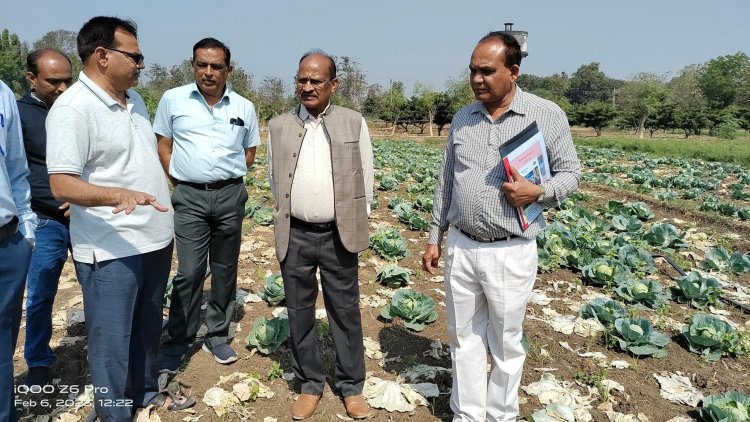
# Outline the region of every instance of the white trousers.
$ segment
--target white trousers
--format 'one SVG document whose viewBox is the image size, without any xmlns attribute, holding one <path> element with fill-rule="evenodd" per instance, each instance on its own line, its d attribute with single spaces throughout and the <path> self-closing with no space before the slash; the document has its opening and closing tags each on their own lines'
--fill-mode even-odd
<svg viewBox="0 0 750 422">
<path fill-rule="evenodd" d="M 521 343 L 523 322 L 527 303 L 536 277 L 538 259 L 536 241 L 518 238 L 507 241 L 488 243 L 475 242 L 451 227 L 448 234 L 445 256 L 445 277 L 447 301 L 447 312 L 453 374 L 451 408 L 454 413 L 453 421 L 515 421 L 519 412 L 518 393 L 525 356 Z M 487 348 L 492 356 L 489 378 L 487 374 Z"/>
</svg>

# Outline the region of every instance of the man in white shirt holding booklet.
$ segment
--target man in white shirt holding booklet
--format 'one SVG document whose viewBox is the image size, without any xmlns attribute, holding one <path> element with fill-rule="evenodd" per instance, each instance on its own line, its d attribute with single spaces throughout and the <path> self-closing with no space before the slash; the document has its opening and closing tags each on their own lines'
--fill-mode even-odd
<svg viewBox="0 0 750 422">
<path fill-rule="evenodd" d="M 451 403 L 455 421 L 514 421 L 519 413 L 518 392 L 525 353 L 521 345 L 522 327 L 527 301 L 536 277 L 538 257 L 535 238 L 544 228 L 544 216 L 541 212 L 523 229 L 516 207 L 537 203 L 543 207 L 555 206 L 577 189 L 580 182 L 580 167 L 565 113 L 552 102 L 522 91 L 516 84 L 520 69 L 521 53 L 519 44 L 510 34 L 492 31 L 479 41 L 473 52 L 469 66 L 471 86 L 477 100 L 458 112 L 453 119 L 436 188 L 428 244 L 423 257 L 423 269 L 434 275 L 440 257 L 442 236 L 447 232 L 445 270 L 448 324 L 453 372 Z M 551 178 L 538 185 L 530 182 L 512 166 L 508 178 L 499 149 L 535 122 L 544 138 Z M 491 368 L 488 376 L 485 368 L 487 347 L 491 354 Z"/>
</svg>

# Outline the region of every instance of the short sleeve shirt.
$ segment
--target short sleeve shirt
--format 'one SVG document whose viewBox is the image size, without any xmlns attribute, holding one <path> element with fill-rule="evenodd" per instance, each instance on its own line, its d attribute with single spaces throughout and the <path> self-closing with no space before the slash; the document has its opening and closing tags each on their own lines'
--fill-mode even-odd
<svg viewBox="0 0 750 422">
<path fill-rule="evenodd" d="M 140 96 L 133 90 L 127 90 L 127 107 L 121 105 L 81 71 L 79 80 L 58 98 L 51 109 L 46 122 L 47 134 L 47 165 L 49 174 L 64 173 L 78 175 L 85 181 L 98 186 L 123 188 L 152 194 L 164 206 L 171 207 L 167 182 L 159 162 L 156 141 L 146 108 Z M 85 263 L 98 262 L 151 252 L 166 247 L 173 239 L 173 211 L 161 212 L 150 206 L 139 206 L 129 215 L 124 212 L 114 214 L 112 206 L 85 207 L 72 205 L 70 229 L 74 260 Z"/>
<path fill-rule="evenodd" d="M 206 183 L 244 177 L 247 172 L 244 149 L 260 145 L 260 136 L 257 115 L 253 103 L 231 90 L 228 83 L 221 101 L 210 107 L 194 83 L 166 91 L 160 100 L 154 120 L 154 131 L 160 135 L 173 140 L 172 156 L 169 167 L 169 174 L 177 180 L 198 183 Z"/>
</svg>

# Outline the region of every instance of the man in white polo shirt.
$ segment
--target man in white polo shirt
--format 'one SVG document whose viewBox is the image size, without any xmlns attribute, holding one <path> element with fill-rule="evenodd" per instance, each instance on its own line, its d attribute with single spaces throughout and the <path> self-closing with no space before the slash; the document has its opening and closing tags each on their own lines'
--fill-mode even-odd
<svg viewBox="0 0 750 422">
<path fill-rule="evenodd" d="M 163 345 L 161 369 L 176 371 L 198 333 L 207 259 L 211 269 L 211 292 L 206 311 L 207 332 L 202 345 L 220 364 L 230 364 L 238 359 L 229 345 L 229 326 L 234 313 L 238 262 L 244 206 L 249 196 L 242 180 L 254 160 L 256 148 L 260 141 L 257 117 L 253 103 L 233 91 L 228 81 L 232 71 L 229 47 L 214 38 L 205 38 L 194 44 L 192 66 L 196 82 L 166 91 L 159 103 L 154 122 L 161 163 L 174 185 L 172 200 L 174 208 L 175 233 L 178 267 L 173 283 L 168 329 L 170 339 Z"/>
<path fill-rule="evenodd" d="M 152 403 L 172 409 L 190 406 L 190 400 L 159 392 L 156 356 L 160 337 L 162 300 L 171 264 L 173 229 L 168 186 L 159 166 L 155 139 L 144 103 L 138 94 L 130 88 L 137 85 L 140 72 L 144 67 L 143 56 L 138 45 L 136 27 L 133 22 L 111 17 L 94 17 L 84 25 L 77 36 L 78 50 L 84 66 L 77 82 L 58 98 L 47 117 L 47 164 L 52 192 L 56 198 L 71 203 L 70 231 L 76 271 L 83 292 L 85 317 L 88 335 L 88 361 L 94 388 L 95 410 L 102 421 L 130 421 L 136 408 Z"/>
</svg>

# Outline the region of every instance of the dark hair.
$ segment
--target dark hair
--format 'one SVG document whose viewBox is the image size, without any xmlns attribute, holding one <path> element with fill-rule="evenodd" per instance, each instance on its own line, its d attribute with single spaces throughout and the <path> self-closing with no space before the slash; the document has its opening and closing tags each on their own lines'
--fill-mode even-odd
<svg viewBox="0 0 750 422">
<path fill-rule="evenodd" d="M 68 56 L 57 50 L 46 48 L 35 50 L 29 53 L 26 60 L 27 71 L 31 72 L 32 74 L 37 75 L 38 73 L 38 69 L 39 59 L 46 54 L 57 54 L 65 58 L 72 67 L 71 59 Z"/>
<path fill-rule="evenodd" d="M 209 37 L 201 40 L 196 43 L 193 48 L 193 61 L 195 61 L 196 50 L 200 49 L 219 48 L 224 51 L 225 58 L 224 61 L 226 66 L 230 66 L 231 54 L 229 48 L 225 44 L 218 40 L 214 38 Z"/>
<path fill-rule="evenodd" d="M 137 25 L 131 20 L 125 20 L 114 17 L 99 16 L 91 19 L 83 25 L 78 34 L 77 39 L 77 47 L 79 56 L 83 62 L 94 53 L 97 47 L 115 47 L 115 32 L 119 29 L 127 32 L 137 39 Z"/>
<path fill-rule="evenodd" d="M 494 40 L 499 40 L 504 45 L 505 65 L 508 69 L 514 65 L 521 65 L 522 54 L 520 45 L 516 38 L 509 34 L 503 31 L 492 31 L 483 37 L 477 44 Z"/>
<path fill-rule="evenodd" d="M 332 56 L 327 53 L 321 49 L 312 49 L 307 52 L 301 57 L 299 61 L 299 65 L 308 57 L 312 55 L 320 55 L 325 57 L 329 62 L 329 76 L 332 80 L 336 78 L 336 65 L 335 61 Z"/>
</svg>

